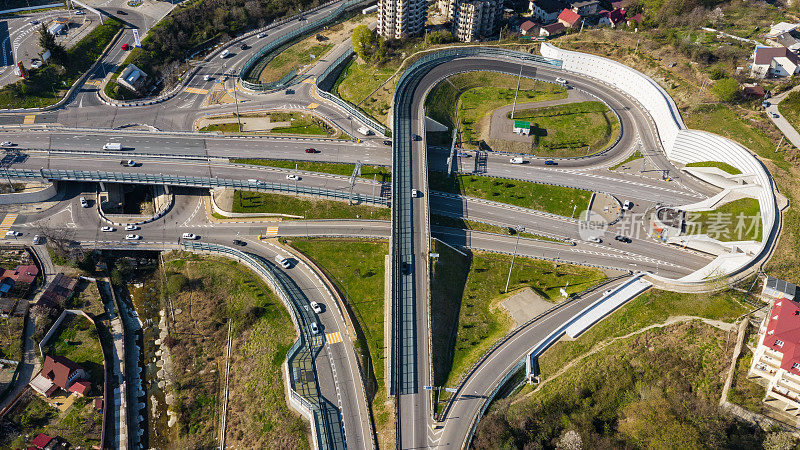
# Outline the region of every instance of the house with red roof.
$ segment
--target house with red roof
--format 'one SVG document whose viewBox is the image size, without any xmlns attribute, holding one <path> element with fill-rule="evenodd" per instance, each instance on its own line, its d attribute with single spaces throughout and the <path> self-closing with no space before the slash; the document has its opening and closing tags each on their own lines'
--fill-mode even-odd
<svg viewBox="0 0 800 450">
<path fill-rule="evenodd" d="M 50 356 L 48 355 L 40 372 L 31 380 L 30 385 L 33 389 L 48 398 L 60 389 L 80 395 L 85 395 L 91 390 L 91 384 L 87 381 L 82 382 L 79 380 L 85 380 L 89 377 L 82 367 L 65 357 L 61 356 Z M 78 382 L 82 383 L 73 389 L 72 386 Z"/>
<path fill-rule="evenodd" d="M 555 22 L 555 23 L 547 25 L 540 27 L 539 32 L 539 37 L 551 37 L 556 36 L 565 32 L 567 28 L 559 22 Z"/>
<path fill-rule="evenodd" d="M 31 442 L 32 446 L 37 449 L 44 449 L 54 438 L 40 432 Z"/>
<path fill-rule="evenodd" d="M 768 315 L 763 320 L 759 330 L 759 344 L 754 354 L 751 366 L 748 373 L 749 378 L 755 377 L 765 379 L 767 386 L 764 402 L 794 415 L 800 415 L 800 303 L 784 298 L 775 301 Z"/>
<path fill-rule="evenodd" d="M 569 9 L 565 9 L 558 15 L 558 22 L 568 28 L 574 27 L 578 24 L 582 18 L 579 14 Z"/>
<path fill-rule="evenodd" d="M 537 26 L 537 24 L 529 20 L 524 21 L 521 25 L 520 23 L 519 30 L 520 28 L 520 33 L 525 36 L 533 34 L 533 32 Z"/>
<path fill-rule="evenodd" d="M 624 8 L 620 8 L 609 11 L 601 11 L 599 15 L 598 26 L 608 26 L 612 28 L 616 28 L 625 18 L 626 13 Z"/>
</svg>

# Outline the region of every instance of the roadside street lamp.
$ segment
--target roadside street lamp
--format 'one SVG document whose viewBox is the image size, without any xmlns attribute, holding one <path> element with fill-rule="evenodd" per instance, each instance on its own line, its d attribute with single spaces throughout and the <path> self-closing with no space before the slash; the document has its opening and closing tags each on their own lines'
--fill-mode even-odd
<svg viewBox="0 0 800 450">
<path fill-rule="evenodd" d="M 512 258 L 511 266 L 510 266 L 508 275 L 506 287 L 504 292 L 508 292 L 509 285 L 510 283 L 510 279 L 514 264 L 516 255 L 517 248 L 520 236 L 521 233 L 525 231 L 525 227 L 519 226 L 515 228 L 517 234 L 517 238 L 515 242 L 514 250 Z"/>
</svg>

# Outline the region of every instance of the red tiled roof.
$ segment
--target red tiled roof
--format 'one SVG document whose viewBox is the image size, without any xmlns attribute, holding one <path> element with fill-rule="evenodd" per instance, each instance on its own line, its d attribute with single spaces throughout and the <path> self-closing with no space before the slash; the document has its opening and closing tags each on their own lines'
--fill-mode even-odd
<svg viewBox="0 0 800 450">
<path fill-rule="evenodd" d="M 628 22 L 632 22 L 641 23 L 643 17 L 641 13 L 640 13 L 628 18 L 627 19 Z"/>
<path fill-rule="evenodd" d="M 785 57 L 795 64 L 800 64 L 800 61 L 797 56 L 786 47 L 762 47 L 760 46 L 755 48 L 755 54 L 754 63 L 758 65 L 763 65 L 770 64 L 773 58 L 780 57 Z"/>
<path fill-rule="evenodd" d="M 527 20 L 520 25 L 520 29 L 523 31 L 527 32 L 529 31 L 537 25 L 534 22 Z"/>
<path fill-rule="evenodd" d="M 571 26 L 578 22 L 581 18 L 581 16 L 573 11 L 569 9 L 564 9 L 557 18 L 566 22 Z"/>
<path fill-rule="evenodd" d="M 782 368 L 794 374 L 800 374 L 800 368 L 793 368 L 795 362 L 800 367 L 800 303 L 791 300 L 785 299 L 776 300 L 771 310 L 766 332 L 762 344 L 783 354 L 781 365 Z"/>
<path fill-rule="evenodd" d="M 68 359 L 62 356 L 46 356 L 43 367 L 40 373 L 45 377 L 53 381 L 55 385 L 63 389 L 67 389 L 67 380 L 74 371 L 82 369 L 80 366 Z"/>
<path fill-rule="evenodd" d="M 34 265 L 25 265 L 23 266 L 19 266 L 15 269 L 14 274 L 17 281 L 28 283 L 34 283 L 35 279 L 39 272 L 38 268 Z"/>
<path fill-rule="evenodd" d="M 609 18 L 610 21 L 614 24 L 616 24 L 623 20 L 625 16 L 625 10 L 622 8 L 617 8 L 619 9 L 615 9 L 611 12 L 605 11 L 605 16 Z"/>
<path fill-rule="evenodd" d="M 72 384 L 69 388 L 69 392 L 75 392 L 82 395 L 86 395 L 90 391 L 91 387 L 91 383 L 87 381 L 81 380 L 82 381 L 77 381 Z"/>
<path fill-rule="evenodd" d="M 53 438 L 45 434 L 40 434 L 35 437 L 31 443 L 34 446 L 40 449 L 44 448 L 44 447 L 48 445 Z"/>
</svg>

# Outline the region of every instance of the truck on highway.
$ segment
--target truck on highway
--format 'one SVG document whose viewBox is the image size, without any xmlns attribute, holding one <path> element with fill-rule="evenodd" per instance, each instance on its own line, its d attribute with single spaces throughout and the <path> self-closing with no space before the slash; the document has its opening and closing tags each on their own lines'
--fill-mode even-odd
<svg viewBox="0 0 800 450">
<path fill-rule="evenodd" d="M 103 145 L 103 150 L 110 151 L 118 151 L 122 150 L 122 144 L 120 143 L 107 143 Z"/>
<path fill-rule="evenodd" d="M 228 57 L 229 54 L 230 56 L 230 51 L 227 49 L 225 49 L 219 54 L 219 58 L 222 59 L 224 59 Z"/>
<path fill-rule="evenodd" d="M 367 127 L 365 126 L 363 126 L 359 128 L 356 130 L 360 133 L 365 136 L 369 136 L 371 134 L 371 130 Z"/>
</svg>

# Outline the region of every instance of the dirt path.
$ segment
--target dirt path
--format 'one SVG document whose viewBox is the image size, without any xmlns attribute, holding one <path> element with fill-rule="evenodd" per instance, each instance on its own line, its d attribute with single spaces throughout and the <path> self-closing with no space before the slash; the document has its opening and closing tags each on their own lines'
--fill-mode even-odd
<svg viewBox="0 0 800 450">
<path fill-rule="evenodd" d="M 720 321 L 694 316 L 673 316 L 663 322 L 647 326 L 624 335 L 604 340 L 594 345 L 589 351 L 566 364 L 550 377 L 540 382 L 535 389 L 522 397 L 512 401 L 513 405 L 524 399 L 528 398 L 539 390 L 545 384 L 557 378 L 571 368 L 586 358 L 604 349 L 616 341 L 629 338 L 655 328 L 663 328 L 675 324 L 689 322 L 697 320 L 726 332 L 736 331 L 737 325 Z"/>
</svg>

